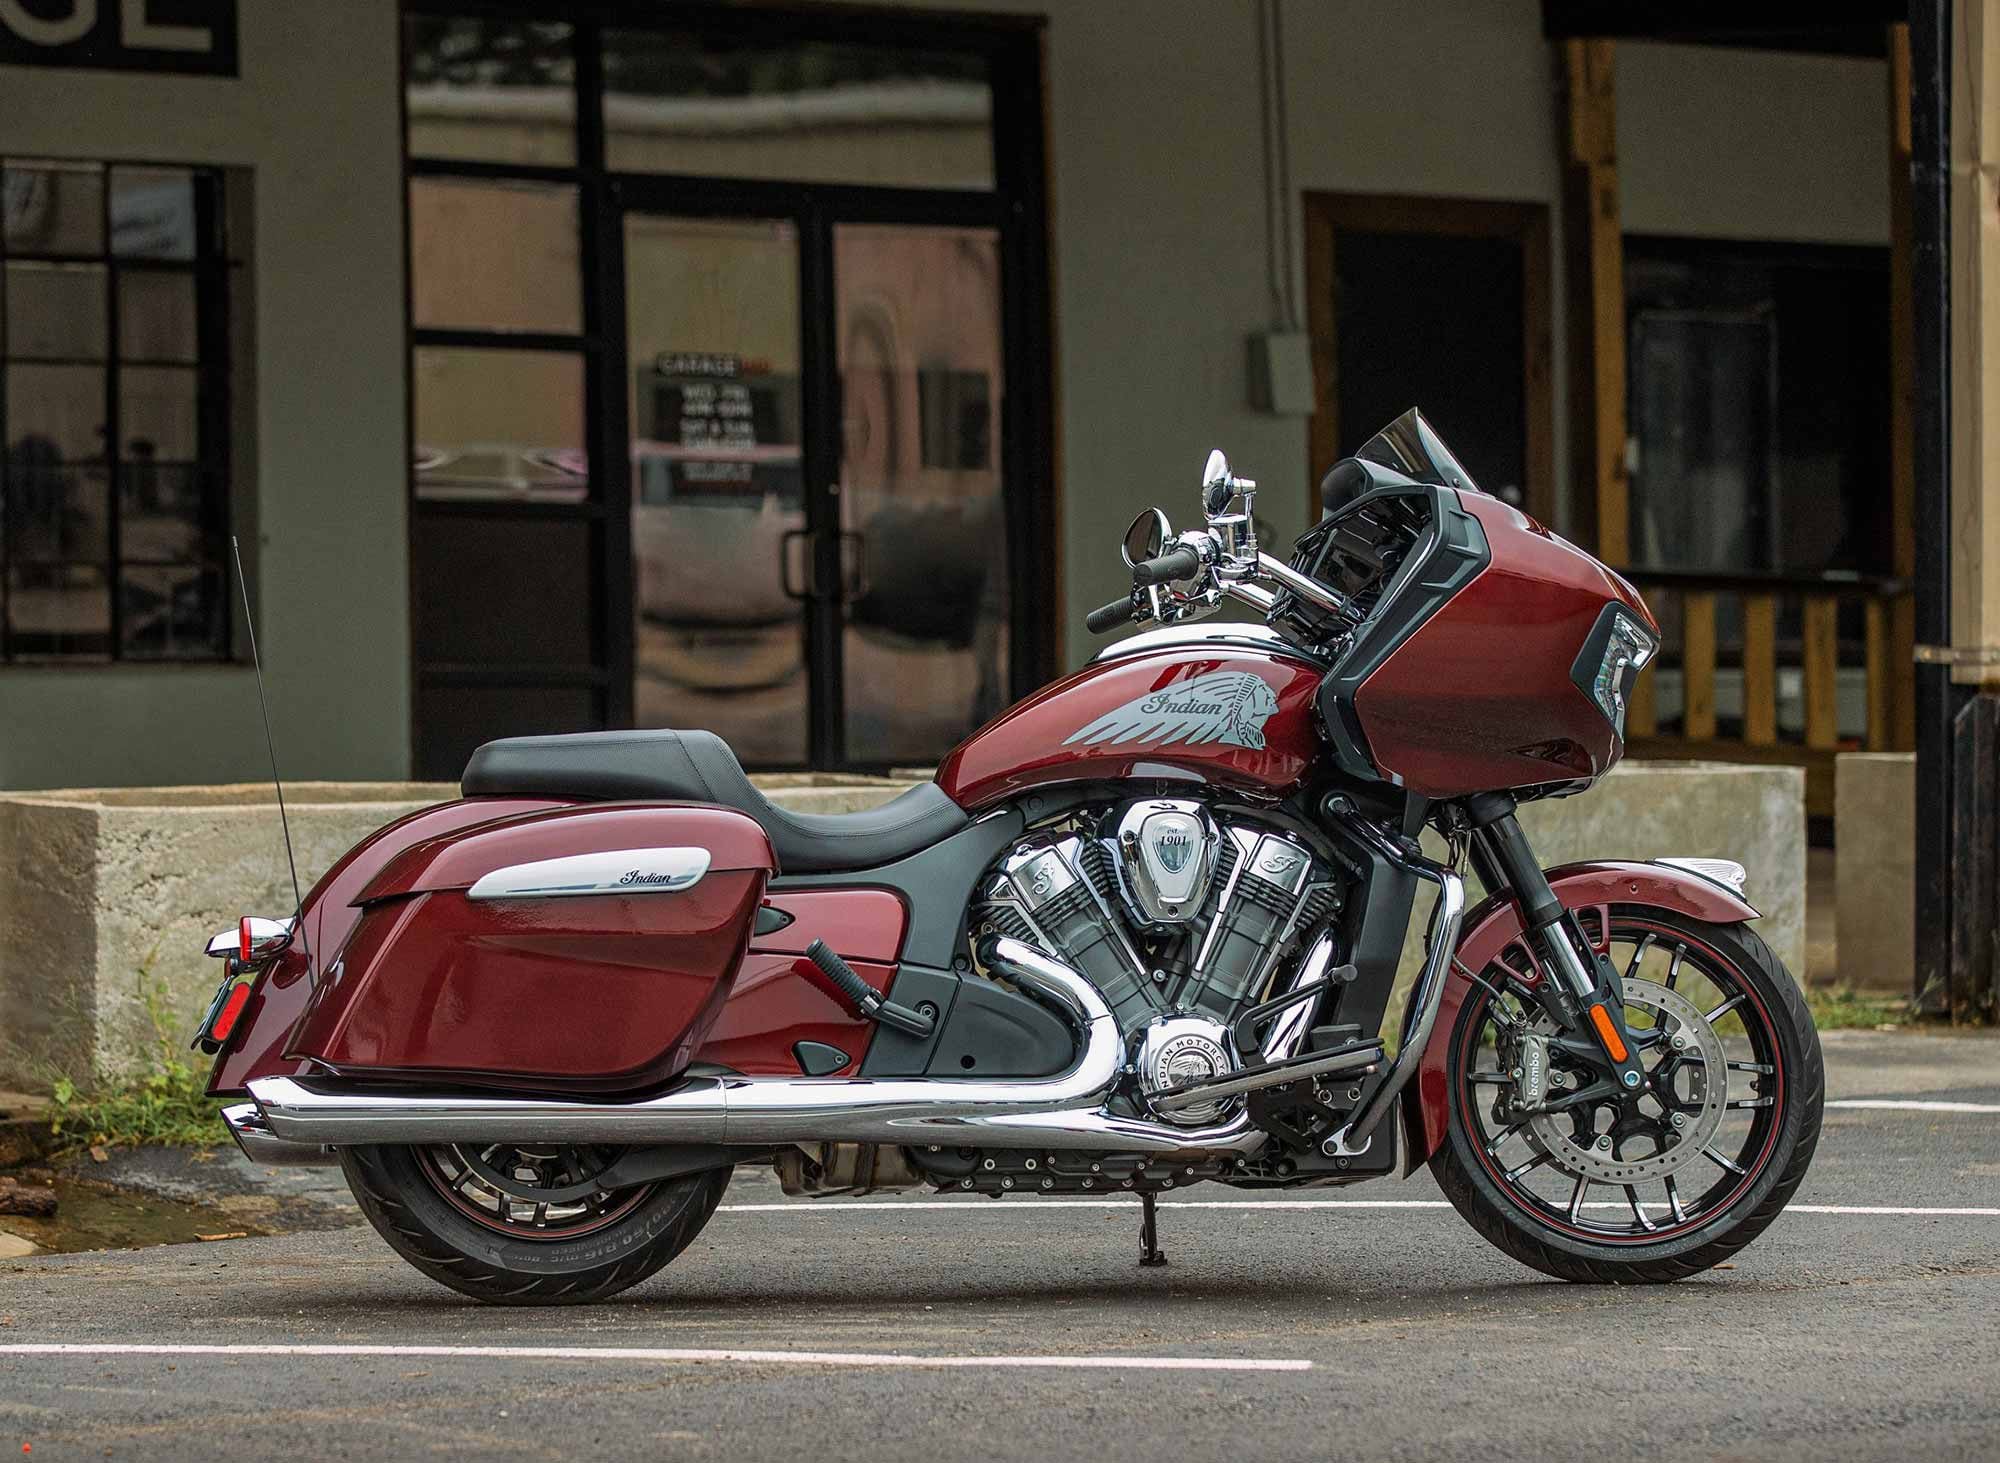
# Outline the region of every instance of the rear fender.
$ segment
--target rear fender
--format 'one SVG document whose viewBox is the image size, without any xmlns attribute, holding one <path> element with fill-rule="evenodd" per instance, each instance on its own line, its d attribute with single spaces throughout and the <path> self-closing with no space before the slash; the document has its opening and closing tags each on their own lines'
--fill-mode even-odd
<svg viewBox="0 0 2000 1463">
<path fill-rule="evenodd" d="M 1460 1009 L 1474 986 L 1466 971 L 1481 972 L 1503 956 L 1526 972 L 1536 968 L 1523 940 L 1524 929 L 1518 906 L 1508 894 L 1491 895 L 1467 914 L 1432 1035 L 1415 1079 L 1402 1094 L 1410 1169 L 1428 1160 L 1443 1142 L 1449 1122 L 1447 1055 Z M 1640 905 L 1682 914 L 1711 923 L 1738 923 L 1757 918 L 1759 912 L 1727 888 L 1681 868 L 1656 863 L 1599 861 L 1570 864 L 1548 871 L 1549 884 L 1563 906 L 1575 913 L 1586 936 L 1602 947 L 1611 905 Z"/>
</svg>

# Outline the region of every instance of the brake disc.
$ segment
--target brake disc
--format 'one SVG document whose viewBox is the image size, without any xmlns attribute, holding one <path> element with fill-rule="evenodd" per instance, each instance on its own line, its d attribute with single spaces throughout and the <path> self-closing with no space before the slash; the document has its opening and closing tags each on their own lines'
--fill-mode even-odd
<svg viewBox="0 0 2000 1463">
<path fill-rule="evenodd" d="M 1590 1142 L 1579 1142 L 1573 1111 L 1538 1112 L 1528 1117 L 1528 1134 L 1557 1167 L 1571 1175 L 1609 1184 L 1634 1184 L 1667 1178 L 1698 1156 L 1712 1140 L 1726 1113 L 1728 1065 L 1723 1044 L 1701 1012 L 1681 995 L 1654 982 L 1630 978 L 1623 983 L 1626 1007 L 1652 1010 L 1666 1050 L 1654 1070 L 1671 1069 L 1669 1104 L 1655 1094 L 1608 1098 L 1593 1110 Z M 1595 1115 L 1605 1107 L 1616 1107 L 1622 1116 L 1609 1133 L 1596 1132 Z M 1654 1151 L 1628 1157 L 1625 1150 L 1640 1136 L 1654 1142 Z M 1645 1129 L 1645 1133 L 1619 1132 L 1632 1127 Z M 1654 1112 L 1647 1115 L 1641 1105 L 1649 1102 Z"/>
</svg>

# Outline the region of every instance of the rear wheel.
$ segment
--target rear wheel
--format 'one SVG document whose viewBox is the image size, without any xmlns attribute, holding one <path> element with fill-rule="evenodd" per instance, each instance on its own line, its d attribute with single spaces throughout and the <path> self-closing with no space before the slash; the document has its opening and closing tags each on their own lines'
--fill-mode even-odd
<svg viewBox="0 0 2000 1463">
<path fill-rule="evenodd" d="M 1527 992 L 1520 946 L 1482 971 L 1452 1033 L 1448 1067 L 1452 1105 L 1450 1130 L 1431 1167 L 1448 1199 L 1482 1234 L 1513 1257 L 1554 1277 L 1583 1282 L 1652 1283 L 1676 1280 L 1713 1266 L 1756 1238 L 1786 1205 L 1808 1168 L 1820 1131 L 1824 1078 L 1818 1037 L 1798 986 L 1760 937 L 1743 925 L 1711 924 L 1657 909 L 1615 905 L 1585 926 L 1623 975 L 1628 1027 L 1650 1078 L 1644 1093 L 1630 1097 L 1588 1060 L 1585 1044 L 1565 1038 Z M 1545 1093 L 1524 1112 L 1521 1073 L 1546 1063 Z"/>
<path fill-rule="evenodd" d="M 387 1146 L 343 1149 L 340 1160 L 363 1214 L 396 1251 L 431 1279 L 484 1302 L 514 1305 L 576 1304 L 604 1299 L 650 1276 L 689 1245 L 714 1212 L 730 1178 L 727 1168 L 617 1189 L 602 1189 L 594 1181 L 626 1150 L 582 1145 L 457 1144 L 421 1147 Z"/>
</svg>

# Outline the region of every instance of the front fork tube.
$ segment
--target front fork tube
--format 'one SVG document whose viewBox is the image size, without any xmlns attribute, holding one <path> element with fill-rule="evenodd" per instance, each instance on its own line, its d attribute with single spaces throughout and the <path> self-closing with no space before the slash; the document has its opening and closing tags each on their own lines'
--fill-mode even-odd
<svg viewBox="0 0 2000 1463">
<path fill-rule="evenodd" d="M 1475 872 L 1490 891 L 1509 890 L 1520 904 L 1526 937 L 1542 965 L 1553 976 L 1537 983 L 1536 997 L 1563 1029 L 1596 1045 L 1617 1084 L 1629 1092 L 1643 1090 L 1649 1080 L 1625 1021 L 1622 981 L 1614 965 L 1591 948 L 1575 918 L 1554 895 L 1516 819 L 1512 800 L 1497 795 L 1470 800 L 1467 810 L 1473 820 L 1471 854 Z"/>
</svg>

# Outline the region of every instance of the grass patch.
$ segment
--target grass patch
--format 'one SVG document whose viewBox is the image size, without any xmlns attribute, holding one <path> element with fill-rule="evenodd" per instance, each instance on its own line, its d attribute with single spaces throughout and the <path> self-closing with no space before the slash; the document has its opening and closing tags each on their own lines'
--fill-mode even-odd
<svg viewBox="0 0 2000 1463">
<path fill-rule="evenodd" d="M 207 1070 L 192 1063 L 174 1035 L 166 983 L 153 977 L 148 966 L 137 973 L 138 988 L 154 1033 L 143 1071 L 122 1082 L 103 1083 L 86 1093 L 65 1077 L 52 1083 L 51 1124 L 59 1153 L 87 1148 L 153 1145 L 213 1147 L 226 1145 L 230 1140 L 216 1101 L 205 1093 Z"/>
<path fill-rule="evenodd" d="M 1905 1025 L 1914 1019 L 1907 999 L 1857 992 L 1848 987 L 1813 987 L 1806 990 L 1807 1003 L 1819 1030 L 1854 1029 L 1870 1029 L 1886 1025 Z"/>
</svg>

